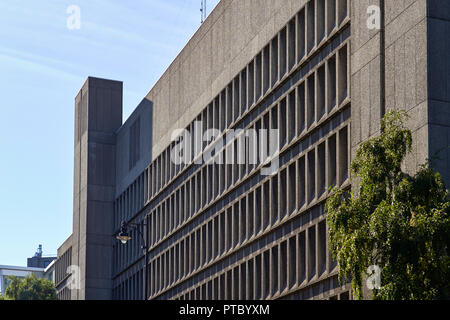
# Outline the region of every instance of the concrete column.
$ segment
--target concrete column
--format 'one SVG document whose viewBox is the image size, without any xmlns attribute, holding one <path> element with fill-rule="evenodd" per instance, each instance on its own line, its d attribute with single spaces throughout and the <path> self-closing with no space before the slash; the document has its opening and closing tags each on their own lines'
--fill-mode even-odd
<svg viewBox="0 0 450 320">
<path fill-rule="evenodd" d="M 72 299 L 111 299 L 112 295 L 111 267 L 112 257 L 112 235 L 114 207 L 115 173 L 115 156 L 116 140 L 115 133 L 122 123 L 122 82 L 89 77 L 75 99 L 75 142 L 74 193 L 73 240 L 72 263 L 80 267 L 81 286 L 79 290 L 72 290 Z"/>
</svg>

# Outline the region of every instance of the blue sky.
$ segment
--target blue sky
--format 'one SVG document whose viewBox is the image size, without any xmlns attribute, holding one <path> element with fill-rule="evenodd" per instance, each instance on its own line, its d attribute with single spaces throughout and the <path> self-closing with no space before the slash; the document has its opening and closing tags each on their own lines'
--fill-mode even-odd
<svg viewBox="0 0 450 320">
<path fill-rule="evenodd" d="M 3 119 L 0 129 L 0 265 L 26 265 L 26 258 L 32 256 L 39 244 L 43 244 L 44 254 L 55 254 L 59 245 L 70 235 L 72 228 L 74 98 L 88 75 L 124 81 L 124 121 L 155 83 L 200 25 L 200 0 L 68 0 L 0 0 L 0 110 Z M 80 7 L 81 29 L 67 29 L 67 9 L 71 4 Z M 208 14 L 219 0 L 208 0 Z"/>
</svg>

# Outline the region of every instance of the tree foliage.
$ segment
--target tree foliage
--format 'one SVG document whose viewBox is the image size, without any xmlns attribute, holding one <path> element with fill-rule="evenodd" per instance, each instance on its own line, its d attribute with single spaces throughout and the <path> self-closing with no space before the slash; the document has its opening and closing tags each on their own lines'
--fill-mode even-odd
<svg viewBox="0 0 450 320">
<path fill-rule="evenodd" d="M 57 300 L 56 291 L 53 282 L 47 279 L 38 278 L 33 274 L 31 274 L 22 279 L 12 276 L 10 278 L 10 282 L 8 286 L 5 291 L 5 300 Z"/>
<path fill-rule="evenodd" d="M 412 139 L 411 132 L 403 125 L 407 117 L 405 112 L 389 111 L 381 122 L 381 134 L 361 144 L 351 165 L 352 176 L 358 176 L 359 184 L 354 193 L 335 188 L 333 194 L 326 203 L 327 217 L 330 233 L 330 248 L 338 264 L 340 282 L 351 277 L 354 296 L 362 299 L 363 280 L 369 266 L 376 265 L 381 268 L 381 288 L 372 291 L 373 299 L 450 299 L 450 261 L 449 257 L 450 239 L 450 198 L 440 175 L 432 170 L 430 163 L 422 165 L 413 177 L 402 171 L 401 165 L 407 153 L 411 151 Z"/>
</svg>

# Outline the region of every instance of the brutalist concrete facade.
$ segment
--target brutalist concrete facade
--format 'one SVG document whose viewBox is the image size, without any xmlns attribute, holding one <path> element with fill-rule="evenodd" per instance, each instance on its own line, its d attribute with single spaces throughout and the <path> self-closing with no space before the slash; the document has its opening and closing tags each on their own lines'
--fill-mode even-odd
<svg viewBox="0 0 450 320">
<path fill-rule="evenodd" d="M 61 299 L 142 299 L 145 278 L 148 299 L 351 299 L 350 286 L 337 282 L 337 267 L 328 250 L 324 205 L 330 184 L 350 188 L 349 165 L 359 143 L 379 133 L 381 116 L 389 109 L 403 109 L 409 113 L 414 142 L 413 152 L 405 162 L 405 168 L 411 172 L 441 149 L 435 165 L 449 183 L 448 147 L 450 141 L 449 68 L 450 5 L 444 0 L 222 0 L 126 122 L 122 124 L 122 87 L 120 82 L 89 78 L 76 99 L 74 210 L 74 232 L 59 250 L 56 276 Z M 279 129 L 279 151 L 271 159 L 279 159 L 279 169 L 272 175 L 261 174 L 264 164 L 247 161 L 251 142 L 242 144 L 246 161 L 241 164 L 212 164 L 197 160 L 211 153 L 206 143 L 191 156 L 192 162 L 178 164 L 171 161 L 171 151 L 181 139 L 172 141 L 173 130 L 184 128 L 193 133 L 198 120 L 202 129 L 217 128 L 220 137 L 233 130 Z M 124 246 L 114 239 L 123 221 L 139 226 L 130 230 L 132 239 Z M 80 287 L 76 289 L 67 286 L 69 265 L 80 266 Z M 373 29 L 366 23 L 374 13 L 372 4 L 381 8 L 381 29 Z M 242 141 L 238 137 L 213 154 L 213 158 L 226 157 L 228 150 Z M 141 247 L 139 231 L 144 232 L 148 250 L 147 269 Z M 195 145 L 194 135 L 184 145 Z M 255 140 L 258 144 L 263 137 L 256 133 Z"/>
</svg>

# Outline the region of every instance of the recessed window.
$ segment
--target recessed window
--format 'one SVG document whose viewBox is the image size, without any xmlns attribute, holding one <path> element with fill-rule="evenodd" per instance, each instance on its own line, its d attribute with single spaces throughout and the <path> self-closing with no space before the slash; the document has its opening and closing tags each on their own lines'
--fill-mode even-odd
<svg viewBox="0 0 450 320">
<path fill-rule="evenodd" d="M 278 80 L 279 63 L 278 62 L 278 37 L 276 37 L 272 39 L 271 44 L 271 86 L 273 86 Z"/>
<path fill-rule="evenodd" d="M 307 28 L 306 32 L 307 36 L 307 49 L 309 53 L 314 47 L 315 45 L 315 1 L 309 1 L 306 6 L 307 10 L 307 18 L 306 16 L 307 24 Z"/>
<path fill-rule="evenodd" d="M 133 169 L 137 162 L 139 161 L 140 157 L 140 117 L 138 117 L 131 126 L 130 128 L 129 139 L 129 170 Z"/>
<path fill-rule="evenodd" d="M 283 28 L 280 33 L 280 79 L 284 76 L 287 71 L 287 29 Z"/>
<path fill-rule="evenodd" d="M 297 38 L 296 31 L 296 21 L 294 17 L 289 23 L 288 26 L 288 52 L 289 70 L 292 69 L 296 62 L 296 36 Z"/>
<path fill-rule="evenodd" d="M 315 121 L 315 74 L 313 73 L 308 77 L 307 82 L 307 111 L 308 127 L 310 127 Z"/>
<path fill-rule="evenodd" d="M 297 18 L 297 61 L 299 62 L 303 59 L 305 55 L 306 41 L 306 28 L 305 21 L 306 23 L 305 14 L 305 9 L 302 9 L 298 15 Z"/>
<path fill-rule="evenodd" d="M 316 228 L 315 226 L 308 228 L 308 263 L 308 278 L 309 280 L 313 278 L 316 274 Z"/>
<path fill-rule="evenodd" d="M 326 21 L 325 14 L 325 0 L 317 0 L 317 27 L 316 25 L 317 31 L 317 42 L 318 44 L 324 39 L 325 35 L 325 25 Z"/>
<path fill-rule="evenodd" d="M 338 82 L 339 102 L 341 103 L 347 98 L 348 92 L 348 73 L 347 46 L 344 46 L 343 48 L 339 50 L 338 55 L 338 77 L 339 81 Z"/>
</svg>

